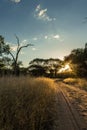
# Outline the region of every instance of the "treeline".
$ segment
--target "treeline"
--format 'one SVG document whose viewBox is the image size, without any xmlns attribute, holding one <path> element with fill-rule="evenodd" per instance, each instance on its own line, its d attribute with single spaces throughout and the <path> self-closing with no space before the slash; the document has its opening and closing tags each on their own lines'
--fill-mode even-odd
<svg viewBox="0 0 87 130">
<path fill-rule="evenodd" d="M 21 45 L 18 37 L 16 35 L 17 45 L 17 49 L 15 53 L 15 56 L 11 48 L 11 45 L 5 43 L 4 39 L 5 38 L 0 35 L 0 76 L 11 75 L 15 75 L 17 76 L 22 75 L 26 75 L 28 74 L 34 76 L 42 76 L 54 78 L 59 77 L 70 77 L 74 76 L 79 77 L 87 77 L 87 43 L 86 43 L 84 48 L 81 48 L 73 49 L 71 52 L 68 56 L 65 56 L 63 61 L 57 58 L 55 59 L 52 58 L 48 59 L 43 59 L 37 58 L 31 61 L 30 62 L 28 67 L 26 68 L 22 66 L 22 62 L 18 60 L 19 56 L 19 55 L 22 49 L 28 47 L 28 46 L 32 46 L 32 44 Z M 67 64 L 69 64 L 71 71 L 66 71 L 60 72 L 59 70 L 65 66 Z"/>
</svg>

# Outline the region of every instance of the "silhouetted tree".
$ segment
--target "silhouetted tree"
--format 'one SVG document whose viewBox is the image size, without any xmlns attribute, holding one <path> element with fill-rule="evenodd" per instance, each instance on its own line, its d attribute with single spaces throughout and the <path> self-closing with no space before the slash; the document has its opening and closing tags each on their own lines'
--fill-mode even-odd
<svg viewBox="0 0 87 130">
<path fill-rule="evenodd" d="M 37 58 L 33 60 L 29 63 L 29 72 L 35 75 L 36 76 L 43 76 L 56 77 L 57 75 L 57 73 L 61 65 L 61 60 L 57 59 L 49 58 L 51 59 L 41 59 Z"/>
<path fill-rule="evenodd" d="M 51 58 L 47 60 L 47 65 L 48 63 L 49 68 L 48 68 L 50 72 L 50 76 L 53 77 L 57 77 L 58 70 L 61 68 L 62 61 L 59 59 L 55 59 Z"/>
<path fill-rule="evenodd" d="M 85 44 L 85 48 L 78 48 L 71 51 L 71 54 L 65 57 L 65 62 L 69 62 L 71 64 L 72 70 L 78 75 L 76 76 L 87 77 L 87 44 Z"/>
<path fill-rule="evenodd" d="M 10 45 L 5 43 L 4 40 L 4 39 L 1 35 L 0 38 L 0 56 L 3 56 L 3 54 L 8 55 L 10 55 L 12 57 L 14 68 L 13 66 L 14 70 L 14 74 L 17 75 L 19 75 L 19 71 L 18 58 L 20 53 L 22 49 L 28 47 L 28 46 L 32 46 L 32 44 L 22 45 L 20 43 L 19 38 L 15 35 L 16 36 L 17 44 L 17 49 L 15 53 L 16 53 L 16 56 L 14 56 L 14 54 L 12 52 Z"/>
<path fill-rule="evenodd" d="M 36 76 L 46 76 L 46 72 L 45 67 L 38 65 L 33 65 L 29 67 L 29 71 L 31 75 Z"/>
<path fill-rule="evenodd" d="M 46 76 L 46 70 L 47 68 L 45 64 L 46 61 L 43 59 L 42 59 L 37 58 L 33 60 L 29 63 L 29 68 L 28 69 L 31 75 L 36 76 Z"/>
</svg>

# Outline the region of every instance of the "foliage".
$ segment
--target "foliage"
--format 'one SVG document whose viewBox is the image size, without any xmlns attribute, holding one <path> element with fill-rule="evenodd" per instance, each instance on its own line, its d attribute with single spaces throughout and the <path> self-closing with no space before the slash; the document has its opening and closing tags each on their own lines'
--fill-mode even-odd
<svg viewBox="0 0 87 130">
<path fill-rule="evenodd" d="M 57 72 L 61 66 L 62 61 L 59 59 L 51 59 L 53 58 L 47 59 L 41 59 L 37 58 L 33 60 L 29 63 L 29 71 L 32 75 L 37 76 L 41 76 L 56 77 L 57 76 Z"/>
<path fill-rule="evenodd" d="M 71 78 L 76 77 L 75 73 L 71 71 L 66 71 L 64 72 L 58 73 L 58 78 L 64 78 L 62 79 L 66 78 L 73 77 Z"/>
<path fill-rule="evenodd" d="M 73 73 L 74 71 L 76 75 L 82 77 L 87 77 L 87 49 L 85 44 L 85 48 L 78 48 L 71 51 L 71 54 L 65 57 L 65 62 L 69 62 L 71 65 L 71 69 L 72 67 Z"/>
<path fill-rule="evenodd" d="M 46 72 L 45 67 L 38 65 L 32 65 L 28 68 L 30 69 L 29 72 L 31 75 L 36 76 L 45 76 L 46 74 L 45 70 Z"/>
<path fill-rule="evenodd" d="M 3 52 L 5 54 L 9 54 L 10 48 L 11 47 L 4 42 L 4 38 L 0 35 L 0 56 L 2 56 Z"/>
</svg>

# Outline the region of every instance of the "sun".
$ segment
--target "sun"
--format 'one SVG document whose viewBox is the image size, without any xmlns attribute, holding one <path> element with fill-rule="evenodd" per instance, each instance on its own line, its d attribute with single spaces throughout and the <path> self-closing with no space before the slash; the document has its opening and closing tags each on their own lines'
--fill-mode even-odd
<svg viewBox="0 0 87 130">
<path fill-rule="evenodd" d="M 70 70 L 70 68 L 69 64 L 66 64 L 64 69 L 66 70 Z"/>
<path fill-rule="evenodd" d="M 64 72 L 71 71 L 71 68 L 69 64 L 67 64 L 59 70 L 59 73 Z"/>
</svg>

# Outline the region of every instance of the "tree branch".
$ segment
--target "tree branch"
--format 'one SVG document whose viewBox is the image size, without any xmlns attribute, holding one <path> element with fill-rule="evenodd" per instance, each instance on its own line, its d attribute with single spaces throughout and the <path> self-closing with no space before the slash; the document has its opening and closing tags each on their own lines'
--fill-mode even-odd
<svg viewBox="0 0 87 130">
<path fill-rule="evenodd" d="M 20 45 L 20 44 L 18 36 L 15 34 L 15 36 L 17 40 L 18 48 Z"/>
<path fill-rule="evenodd" d="M 33 46 L 33 44 L 28 44 L 24 46 L 22 46 L 20 47 L 17 52 L 15 62 L 17 63 L 19 53 L 21 50 L 22 49 L 29 46 Z"/>
<path fill-rule="evenodd" d="M 17 35 L 15 33 L 15 36 L 17 40 L 17 52 L 18 52 L 20 45 L 19 39 Z"/>
<path fill-rule="evenodd" d="M 13 54 L 9 51 L 9 53 L 12 57 L 14 62 L 15 62 L 15 58 Z"/>
</svg>

